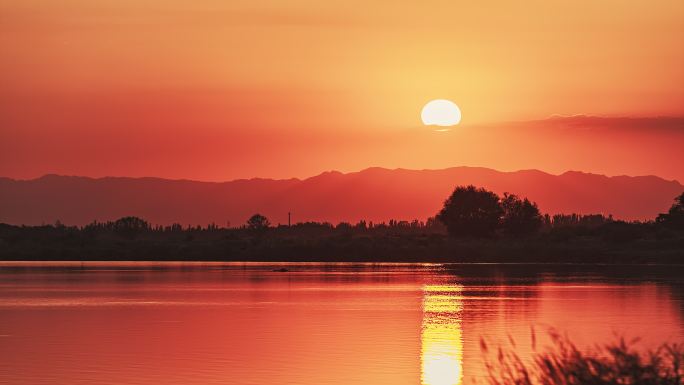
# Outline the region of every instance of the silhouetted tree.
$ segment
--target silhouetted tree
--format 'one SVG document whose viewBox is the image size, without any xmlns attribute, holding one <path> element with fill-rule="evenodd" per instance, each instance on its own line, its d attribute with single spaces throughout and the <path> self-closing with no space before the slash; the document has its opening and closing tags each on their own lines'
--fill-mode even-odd
<svg viewBox="0 0 684 385">
<path fill-rule="evenodd" d="M 348 231 L 352 229 L 354 227 L 348 222 L 340 222 L 334 227 L 338 230 Z"/>
<path fill-rule="evenodd" d="M 669 227 L 676 229 L 684 229 L 684 193 L 683 193 L 675 198 L 675 203 L 671 207 L 667 213 L 661 214 L 656 218 L 656 222 L 660 223 Z"/>
<path fill-rule="evenodd" d="M 556 214 L 548 220 L 548 225 L 553 228 L 568 227 L 577 227 L 579 226 L 589 228 L 596 228 L 612 222 L 614 221 L 612 215 L 607 216 L 607 217 L 602 214 L 584 214 L 586 215 L 572 213 L 574 214 Z"/>
<path fill-rule="evenodd" d="M 456 237 L 465 236 L 483 237 L 492 235 L 499 224 L 500 219 L 503 212 L 499 202 L 499 197 L 493 192 L 470 185 L 468 186 L 458 186 L 451 195 L 445 202 L 441 211 L 437 214 L 437 218 L 445 225 L 449 234 Z"/>
<path fill-rule="evenodd" d="M 441 233 L 445 232 L 445 226 L 443 222 L 442 222 L 435 216 L 436 217 L 431 217 L 427 218 L 425 225 L 426 228 L 432 231 L 436 232 Z"/>
<path fill-rule="evenodd" d="M 503 216 L 501 220 L 501 227 L 505 233 L 518 236 L 531 234 L 535 232 L 541 227 L 543 219 L 537 206 L 536 203 L 531 202 L 526 198 L 522 200 L 517 196 L 513 194 L 504 193 L 504 196 L 501 200 L 501 206 L 503 210 Z"/>
<path fill-rule="evenodd" d="M 148 223 L 144 220 L 140 218 L 133 216 L 126 216 L 128 217 L 123 217 L 115 221 L 112 225 L 114 232 L 124 237 L 129 238 L 134 238 L 142 231 L 148 230 L 150 227 Z"/>
<path fill-rule="evenodd" d="M 270 225 L 270 221 L 264 216 L 260 214 L 257 213 L 250 217 L 246 224 L 247 224 L 247 228 L 251 229 L 252 230 L 257 230 L 259 231 L 267 229 Z"/>
</svg>

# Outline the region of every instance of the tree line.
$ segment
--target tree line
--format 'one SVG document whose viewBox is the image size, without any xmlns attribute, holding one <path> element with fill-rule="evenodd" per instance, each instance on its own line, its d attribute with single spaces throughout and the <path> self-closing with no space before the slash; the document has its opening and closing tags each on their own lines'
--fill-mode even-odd
<svg viewBox="0 0 684 385">
<path fill-rule="evenodd" d="M 63 229 L 81 230 L 85 233 L 110 232 L 129 238 L 145 232 L 173 233 L 186 232 L 207 232 L 233 230 L 237 231 L 244 230 L 257 234 L 275 230 L 307 232 L 345 231 L 350 232 L 416 231 L 434 233 L 445 233 L 456 238 L 488 238 L 498 235 L 514 237 L 526 237 L 545 230 L 579 227 L 590 229 L 610 224 L 630 224 L 655 225 L 674 230 L 684 230 L 684 193 L 676 197 L 668 212 L 659 214 L 653 221 L 640 222 L 636 221 L 630 222 L 615 220 L 612 215 L 594 214 L 541 214 L 537 203 L 507 192 L 500 196 L 491 191 L 471 185 L 457 186 L 445 201 L 441 210 L 434 216 L 424 221 L 416 219 L 411 221 L 391 219 L 387 222 L 376 222 L 361 220 L 355 223 L 345 222 L 336 223 L 308 221 L 296 223 L 292 225 L 273 225 L 267 217 L 258 213 L 251 216 L 243 225 L 236 227 L 221 227 L 213 223 L 206 226 L 184 226 L 178 223 L 165 226 L 153 225 L 141 218 L 133 216 L 123 217 L 114 221 L 100 222 L 95 221 L 82 227 L 67 226 L 58 221 L 54 225 L 38 226 L 33 227 L 52 227 Z"/>
<path fill-rule="evenodd" d="M 472 186 L 458 186 L 447 198 L 441 210 L 426 220 L 375 222 L 361 220 L 355 223 L 301 222 L 290 225 L 273 225 L 265 215 L 255 214 L 242 225 L 230 227 L 211 224 L 207 226 L 153 225 L 141 218 L 130 216 L 107 222 L 95 222 L 79 227 L 59 223 L 37 226 L 17 226 L 0 224 L 0 260 L 172 260 L 295 261 L 373 261 L 534 262 L 682 262 L 684 257 L 684 194 L 679 195 L 670 209 L 649 221 L 627 222 L 599 214 L 570 214 L 542 215 L 535 202 L 507 193 L 500 196 L 490 191 Z"/>
<path fill-rule="evenodd" d="M 609 223 L 628 224 L 627 222 L 615 220 L 612 215 L 594 214 L 568 214 L 542 215 L 536 203 L 507 192 L 500 196 L 491 191 L 471 185 L 466 186 L 457 186 L 444 203 L 443 208 L 433 217 L 424 222 L 416 220 L 410 222 L 390 220 L 389 224 L 382 223 L 374 225 L 361 221 L 354 225 L 343 221 L 336 226 L 329 223 L 317 223 L 313 222 L 301 223 L 294 226 L 318 226 L 331 229 L 359 229 L 364 230 L 376 227 L 419 229 L 446 230 L 450 236 L 461 238 L 468 237 L 480 238 L 493 236 L 498 233 L 509 236 L 520 237 L 529 236 L 543 229 L 574 227 L 595 228 Z M 677 197 L 668 212 L 659 214 L 654 223 L 672 229 L 684 229 L 684 192 Z M 255 214 L 246 222 L 246 228 L 257 231 L 264 231 L 270 227 L 269 219 L 260 214 Z M 643 224 L 636 221 L 631 224 Z"/>
</svg>

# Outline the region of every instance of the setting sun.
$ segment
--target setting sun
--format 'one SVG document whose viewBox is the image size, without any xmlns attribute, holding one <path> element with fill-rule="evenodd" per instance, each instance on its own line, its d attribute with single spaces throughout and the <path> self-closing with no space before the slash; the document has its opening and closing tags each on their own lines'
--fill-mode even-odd
<svg viewBox="0 0 684 385">
<path fill-rule="evenodd" d="M 451 101 L 443 99 L 429 101 L 423 108 L 421 114 L 421 119 L 425 125 L 432 125 L 444 127 L 448 127 L 456 125 L 461 121 L 461 112 L 458 106 Z"/>
</svg>

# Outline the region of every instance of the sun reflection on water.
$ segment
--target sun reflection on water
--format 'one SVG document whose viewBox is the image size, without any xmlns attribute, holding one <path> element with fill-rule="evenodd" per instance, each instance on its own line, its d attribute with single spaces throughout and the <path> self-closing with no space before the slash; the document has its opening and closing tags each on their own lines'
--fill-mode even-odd
<svg viewBox="0 0 684 385">
<path fill-rule="evenodd" d="M 463 375 L 462 371 L 463 349 L 461 322 L 461 313 L 463 306 L 461 293 L 463 288 L 461 285 L 425 285 L 423 289 L 423 316 L 421 338 L 421 383 L 427 385 L 456 385 L 461 384 Z"/>
</svg>

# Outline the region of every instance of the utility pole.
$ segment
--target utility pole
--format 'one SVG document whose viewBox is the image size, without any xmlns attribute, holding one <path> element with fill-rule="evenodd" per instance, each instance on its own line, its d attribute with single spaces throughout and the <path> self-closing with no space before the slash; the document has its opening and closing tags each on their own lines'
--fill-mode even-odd
<svg viewBox="0 0 684 385">
<path fill-rule="evenodd" d="M 288 212 L 288 227 L 292 226 L 291 225 L 291 212 Z"/>
</svg>

